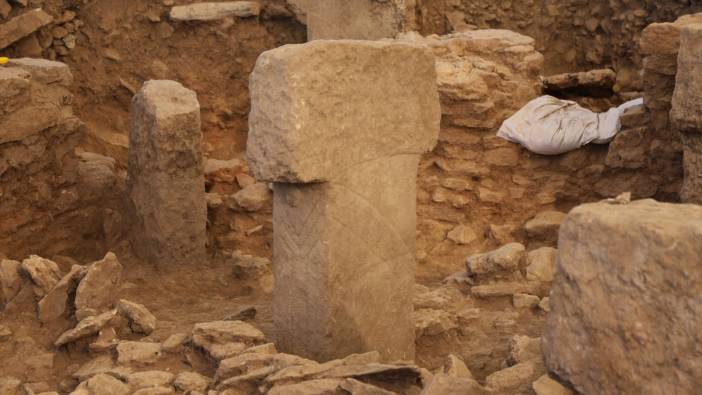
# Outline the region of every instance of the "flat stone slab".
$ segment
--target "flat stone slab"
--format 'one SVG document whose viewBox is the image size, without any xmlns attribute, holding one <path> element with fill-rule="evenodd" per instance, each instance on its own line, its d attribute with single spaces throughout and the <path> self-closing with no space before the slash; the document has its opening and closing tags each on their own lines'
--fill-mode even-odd
<svg viewBox="0 0 702 395">
<path fill-rule="evenodd" d="M 48 25 L 53 21 L 53 17 L 40 9 L 36 9 L 24 13 L 13 18 L 7 22 L 0 25 L 0 49 L 4 49 L 15 42 L 33 33 L 42 27 Z"/>
<path fill-rule="evenodd" d="M 261 5 L 256 1 L 234 1 L 232 2 L 205 2 L 173 7 L 170 12 L 170 19 L 180 21 L 209 21 L 222 19 L 228 17 L 240 17 L 242 18 L 258 16 L 261 11 Z"/>
</svg>

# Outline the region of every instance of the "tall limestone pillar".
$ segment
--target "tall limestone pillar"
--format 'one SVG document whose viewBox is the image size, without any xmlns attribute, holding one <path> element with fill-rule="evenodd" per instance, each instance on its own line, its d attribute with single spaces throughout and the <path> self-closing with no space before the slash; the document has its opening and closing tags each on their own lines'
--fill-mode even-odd
<svg viewBox="0 0 702 395">
<path fill-rule="evenodd" d="M 134 225 L 130 231 L 131 245 L 138 256 L 154 263 L 165 264 L 180 264 L 199 260 L 205 258 L 206 236 L 206 218 L 205 181 L 201 150 L 200 109 L 195 92 L 174 81 L 147 81 L 132 101 L 132 126 L 129 137 L 130 143 L 128 170 L 128 191 L 132 204 Z"/>
<path fill-rule="evenodd" d="M 274 270 L 275 282 L 273 310 L 278 345 L 282 350 L 320 360 L 329 360 L 353 353 L 376 350 L 386 359 L 412 359 L 414 355 L 413 291 L 415 267 L 416 200 L 416 176 L 420 155 L 435 147 L 439 130 L 440 112 L 433 55 L 426 48 L 390 42 L 351 41 L 317 41 L 301 45 L 289 45 L 261 54 L 251 78 L 252 107 L 247 151 L 251 168 L 258 179 L 275 183 L 274 214 Z"/>
</svg>

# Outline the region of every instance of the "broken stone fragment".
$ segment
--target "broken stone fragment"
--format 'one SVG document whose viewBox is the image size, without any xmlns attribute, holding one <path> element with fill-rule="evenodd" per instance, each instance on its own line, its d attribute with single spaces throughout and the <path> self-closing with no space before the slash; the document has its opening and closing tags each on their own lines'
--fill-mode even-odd
<svg viewBox="0 0 702 395">
<path fill-rule="evenodd" d="M 467 226 L 463 225 L 459 225 L 452 230 L 447 234 L 447 238 L 457 244 L 468 245 L 477 241 L 478 237 L 475 231 L 471 228 Z"/>
<path fill-rule="evenodd" d="M 490 298 L 512 296 L 515 294 L 537 294 L 541 284 L 534 282 L 497 282 L 499 283 L 475 286 L 471 287 L 470 291 L 472 296 L 479 298 Z"/>
<path fill-rule="evenodd" d="M 118 311 L 129 319 L 131 329 L 136 333 L 151 334 L 156 328 L 156 317 L 143 305 L 131 302 L 122 298 L 116 305 Z"/>
<path fill-rule="evenodd" d="M 85 272 L 85 268 L 75 264 L 71 269 L 69 273 L 64 276 L 38 303 L 38 316 L 41 321 L 46 324 L 51 322 L 64 315 L 68 307 L 68 303 L 69 295 L 73 294 L 78 285 L 78 282 Z"/>
<path fill-rule="evenodd" d="M 8 303 L 19 293 L 22 286 L 22 280 L 20 272 L 21 263 L 13 260 L 5 259 L 0 260 L 0 307 L 2 307 L 7 303 Z"/>
<path fill-rule="evenodd" d="M 228 315 L 223 319 L 226 321 L 248 321 L 252 320 L 256 317 L 257 313 L 257 309 L 252 306 L 247 306 L 242 308 Z"/>
<path fill-rule="evenodd" d="M 270 395 L 292 395 L 296 394 L 300 395 L 305 394 L 331 394 L 336 395 L 345 393 L 345 391 L 341 390 L 340 387 L 344 380 L 336 379 L 315 379 L 300 383 L 283 385 L 273 387 L 268 393 Z"/>
<path fill-rule="evenodd" d="M 101 329 L 109 324 L 117 315 L 117 310 L 111 310 L 100 315 L 87 317 L 78 323 L 76 327 L 65 332 L 55 341 L 54 345 L 58 347 L 85 337 L 97 334 Z"/>
<path fill-rule="evenodd" d="M 252 326 L 241 321 L 217 321 L 212 323 L 196 324 L 193 331 L 192 340 L 193 344 L 207 351 L 210 356 L 216 360 L 221 360 L 240 353 L 252 345 L 262 342 L 265 336 L 259 330 Z"/>
<path fill-rule="evenodd" d="M 251 325 L 241 321 L 214 321 L 214 322 L 195 324 L 193 331 L 193 340 L 196 342 L 202 340 L 218 343 L 240 342 L 252 344 L 263 341 L 265 338 L 262 332 Z"/>
<path fill-rule="evenodd" d="M 518 335 L 510 337 L 509 341 L 509 354 L 506 362 L 511 366 L 534 359 L 541 359 L 542 356 L 540 346 L 541 338 L 532 338 L 527 336 Z"/>
<path fill-rule="evenodd" d="M 491 393 L 483 388 L 477 381 L 472 378 L 466 377 L 454 377 L 444 373 L 440 373 L 435 375 L 429 382 L 427 386 L 423 389 L 420 395 L 440 395 L 455 394 L 486 395 Z"/>
<path fill-rule="evenodd" d="M 247 211 L 252 212 L 258 211 L 265 207 L 265 206 L 271 199 L 271 192 L 266 183 L 254 183 L 256 184 L 248 185 L 234 195 L 234 198 L 239 207 Z"/>
<path fill-rule="evenodd" d="M 262 368 L 275 367 L 274 371 L 278 371 L 287 367 L 299 365 L 315 364 L 315 362 L 293 355 L 281 353 L 274 354 L 260 353 L 245 353 L 223 360 L 220 364 L 215 377 L 218 383 L 234 377 L 247 374 Z"/>
<path fill-rule="evenodd" d="M 98 353 L 115 348 L 119 341 L 116 331 L 113 327 L 107 327 L 100 330 L 97 337 L 94 341 L 89 344 L 89 349 L 93 352 Z"/>
<path fill-rule="evenodd" d="M 510 367 L 491 374 L 485 380 L 486 386 L 490 389 L 499 393 L 529 393 L 532 383 L 545 373 L 543 363 L 538 359 L 531 359 L 531 360 L 514 365 Z"/>
<path fill-rule="evenodd" d="M 116 348 L 117 352 L 117 362 L 121 365 L 148 365 L 153 364 L 159 360 L 161 356 L 161 343 L 129 341 L 119 342 Z"/>
<path fill-rule="evenodd" d="M 511 272 L 517 270 L 525 255 L 525 247 L 519 243 L 509 243 L 496 250 L 486 253 L 471 256 L 467 258 L 466 265 L 468 273 L 472 275 L 481 275 L 504 271 Z"/>
<path fill-rule="evenodd" d="M 474 378 L 471 372 L 466 366 L 464 361 L 456 355 L 450 354 L 446 359 L 443 368 L 443 373 L 449 376 L 453 377 Z"/>
<path fill-rule="evenodd" d="M 445 333 L 458 327 L 455 316 L 448 312 L 443 310 L 427 309 L 421 309 L 414 312 L 416 331 L 416 337 L 420 338 L 423 336 L 435 336 Z"/>
<path fill-rule="evenodd" d="M 98 374 L 106 374 L 124 381 L 126 381 L 132 372 L 131 368 L 127 367 L 116 367 L 111 355 L 101 355 L 85 363 L 75 372 L 71 376 L 81 382 L 85 381 Z"/>
<path fill-rule="evenodd" d="M 98 374 L 87 380 L 81 383 L 74 392 L 78 394 L 97 395 L 107 394 L 112 395 L 125 395 L 129 393 L 129 387 L 118 379 L 106 374 Z"/>
<path fill-rule="evenodd" d="M 545 77 L 543 82 L 545 92 L 548 94 L 560 93 L 559 94 L 570 93 L 582 96 L 607 97 L 613 95 L 613 90 L 616 80 L 616 73 L 610 69 L 600 69 L 583 72 L 561 74 Z"/>
<path fill-rule="evenodd" d="M 173 353 L 178 352 L 182 347 L 185 342 L 189 336 L 187 333 L 177 333 L 169 336 L 162 344 L 162 352 Z"/>
<path fill-rule="evenodd" d="M 79 321 L 88 316 L 98 314 L 112 307 L 119 288 L 123 268 L 113 253 L 109 252 L 102 260 L 95 262 L 88 267 L 85 275 L 79 284 L 76 293 L 75 301 L 76 311 L 76 317 Z"/>
<path fill-rule="evenodd" d="M 557 249 L 550 247 L 543 247 L 536 250 L 530 251 L 527 256 L 526 279 L 547 282 L 553 281 L 554 272 L 557 254 Z"/>
<path fill-rule="evenodd" d="M 189 391 L 198 391 L 202 392 L 206 391 L 209 385 L 211 380 L 208 378 L 195 372 L 182 372 L 175 377 L 174 384 L 175 388 L 186 393 Z"/>
<path fill-rule="evenodd" d="M 33 33 L 42 27 L 51 23 L 53 19 L 50 15 L 40 9 L 35 9 L 21 14 L 2 24 L 0 24 L 0 49 L 4 49 L 15 42 Z"/>
<path fill-rule="evenodd" d="M 115 168 L 116 160 L 113 158 L 89 152 L 83 152 L 79 154 L 80 160 L 78 164 L 78 172 L 81 197 L 85 200 L 89 201 L 101 198 L 109 194 L 114 193 L 113 189 L 116 182 Z"/>
<path fill-rule="evenodd" d="M 546 211 L 538 214 L 532 219 L 526 223 L 525 228 L 526 232 L 531 238 L 548 242 L 554 245 L 556 245 L 558 238 L 558 231 L 561 223 L 565 218 L 567 214 L 556 211 Z"/>
<path fill-rule="evenodd" d="M 546 373 L 533 383 L 532 384 L 532 388 L 537 395 L 573 395 L 573 391 L 565 387 L 561 384 L 547 375 Z"/>
<path fill-rule="evenodd" d="M 0 325 L 0 342 L 6 340 L 12 336 L 13 332 L 7 327 L 3 325 Z"/>
<path fill-rule="evenodd" d="M 145 371 L 130 374 L 127 381 L 129 387 L 133 390 L 144 388 L 159 387 L 169 387 L 173 382 L 175 377 L 173 373 L 162 371 Z"/>
<path fill-rule="evenodd" d="M 63 275 L 58 266 L 55 262 L 40 257 L 35 255 L 33 255 L 23 261 L 21 265 L 22 270 L 30 277 L 35 285 L 35 294 L 40 297 L 42 297 L 48 293 L 59 282 Z"/>
<path fill-rule="evenodd" d="M 342 381 L 339 385 L 339 389 L 343 390 L 350 394 L 367 395 L 393 395 L 397 393 L 389 391 L 373 385 L 365 383 L 361 381 L 353 379 L 347 379 Z"/>
<path fill-rule="evenodd" d="M 256 1 L 234 1 L 232 2 L 205 2 L 173 7 L 170 12 L 170 19 L 178 21 L 209 21 L 221 19 L 228 17 L 236 17 L 245 18 L 258 16 L 261 11 L 261 5 Z"/>
<path fill-rule="evenodd" d="M 211 158 L 207 158 L 204 162 L 204 172 L 208 182 L 218 182 L 231 184 L 235 182 L 246 167 L 246 163 L 242 159 L 220 160 Z"/>
<path fill-rule="evenodd" d="M 515 293 L 513 296 L 513 306 L 518 309 L 529 309 L 534 308 L 538 306 L 540 302 L 540 298 L 535 295 L 526 294 L 522 293 Z"/>
</svg>

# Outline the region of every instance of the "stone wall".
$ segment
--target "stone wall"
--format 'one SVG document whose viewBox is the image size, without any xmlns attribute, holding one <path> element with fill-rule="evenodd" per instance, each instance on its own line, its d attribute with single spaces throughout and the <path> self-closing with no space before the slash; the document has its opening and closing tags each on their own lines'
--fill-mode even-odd
<svg viewBox="0 0 702 395">
<path fill-rule="evenodd" d="M 46 255 L 69 253 L 78 257 L 94 254 L 101 249 L 105 239 L 103 218 L 110 218 L 114 214 L 97 207 L 95 203 L 104 201 L 105 196 L 116 182 L 114 171 L 114 160 L 94 154 L 75 152 L 83 130 L 82 122 L 72 114 L 73 95 L 68 91 L 73 79 L 69 67 L 62 63 L 31 59 L 19 59 L 0 69 L 0 219 L 0 253 L 13 257 L 24 257 L 30 253 L 42 253 Z"/>
<path fill-rule="evenodd" d="M 610 145 L 591 145 L 564 155 L 550 157 L 533 154 L 515 144 L 496 137 L 496 131 L 504 120 L 541 93 L 540 77 L 544 58 L 534 48 L 534 40 L 526 36 L 503 30 L 479 30 L 444 36 L 422 37 L 408 33 L 403 39 L 420 42 L 431 47 L 437 57 L 437 69 L 443 116 L 439 145 L 420 165 L 418 201 L 418 258 L 430 268 L 434 262 L 459 262 L 471 253 L 488 249 L 512 240 L 541 243 L 528 237 L 522 226 L 537 214 L 549 210 L 567 211 L 577 204 L 616 196 L 630 190 L 635 198 L 654 197 L 664 200 L 676 200 L 683 169 L 679 162 L 665 162 L 670 168 L 662 168 L 657 152 L 644 142 L 650 141 L 650 114 L 642 107 L 634 109 L 623 118 L 623 130 Z"/>
<path fill-rule="evenodd" d="M 654 22 L 672 21 L 681 15 L 702 11 L 702 3 L 682 0 L 672 1 L 644 0 L 581 0 L 495 1 L 487 0 L 419 0 L 417 8 L 417 26 L 423 34 L 437 33 L 443 34 L 468 28 L 496 28 L 509 29 L 536 38 L 536 48 L 546 56 L 545 71 L 549 73 L 613 66 L 619 71 L 619 82 L 623 88 L 635 88 L 641 83 L 637 76 L 642 60 L 637 43 L 643 28 Z"/>
</svg>

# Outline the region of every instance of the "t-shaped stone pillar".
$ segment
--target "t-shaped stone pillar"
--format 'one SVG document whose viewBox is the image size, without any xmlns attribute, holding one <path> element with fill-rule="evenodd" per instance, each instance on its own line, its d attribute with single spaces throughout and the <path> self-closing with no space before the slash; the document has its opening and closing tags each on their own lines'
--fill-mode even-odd
<svg viewBox="0 0 702 395">
<path fill-rule="evenodd" d="M 702 204 L 702 24 L 693 24 L 684 28 L 681 34 L 680 47 L 678 58 L 678 69 L 676 79 L 676 85 L 672 103 L 671 119 L 674 125 L 682 134 L 684 149 L 684 181 L 681 193 L 681 198 L 684 202 Z"/>
<path fill-rule="evenodd" d="M 258 179 L 275 183 L 273 224 L 274 230 L 274 267 L 275 283 L 273 312 L 278 344 L 282 350 L 320 360 L 329 360 L 353 353 L 376 350 L 386 359 L 414 359 L 413 289 L 415 268 L 416 178 L 420 155 L 434 147 L 438 137 L 440 113 L 433 54 L 421 47 L 391 42 L 350 41 L 315 41 L 304 45 L 288 45 L 263 53 L 257 61 L 250 83 L 252 105 L 247 152 L 251 168 Z"/>
<path fill-rule="evenodd" d="M 200 149 L 202 137 L 200 126 L 200 107 L 194 92 L 173 81 L 148 81 L 134 98 L 132 105 L 132 127 L 129 138 L 130 142 L 128 170 L 128 191 L 133 209 L 134 225 L 130 231 L 131 244 L 137 255 L 154 263 L 167 264 L 176 264 L 196 261 L 205 257 L 206 235 L 206 215 L 205 182 L 202 155 Z"/>
</svg>

